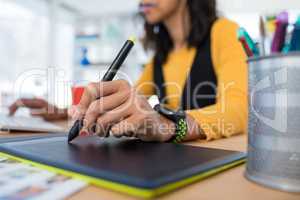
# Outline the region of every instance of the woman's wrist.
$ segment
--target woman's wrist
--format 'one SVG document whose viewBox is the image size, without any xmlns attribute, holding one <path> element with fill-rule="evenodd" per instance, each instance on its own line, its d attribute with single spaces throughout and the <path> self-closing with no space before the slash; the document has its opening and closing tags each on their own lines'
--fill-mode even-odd
<svg viewBox="0 0 300 200">
<path fill-rule="evenodd" d="M 171 140 L 176 134 L 176 127 L 175 123 L 165 117 L 160 114 L 158 114 L 160 119 L 159 121 L 161 122 L 158 128 L 160 133 L 160 141 L 162 142 L 166 142 Z"/>
<path fill-rule="evenodd" d="M 172 140 L 176 135 L 176 124 L 172 121 L 168 119 L 162 115 L 159 114 L 159 122 L 160 120 L 159 127 L 158 126 L 157 129 L 159 133 L 160 136 L 158 141 L 165 142 Z M 187 132 L 185 137 L 184 137 L 182 141 L 189 141 L 199 139 L 206 139 L 206 136 L 204 132 L 201 128 L 199 124 L 194 120 L 195 119 L 187 114 L 186 113 Z"/>
<path fill-rule="evenodd" d="M 186 120 L 188 127 L 188 132 L 185 138 L 184 137 L 184 141 L 187 141 L 199 139 L 206 139 L 206 135 L 204 131 L 202 129 L 197 121 L 191 116 L 187 114 L 186 115 Z"/>
</svg>

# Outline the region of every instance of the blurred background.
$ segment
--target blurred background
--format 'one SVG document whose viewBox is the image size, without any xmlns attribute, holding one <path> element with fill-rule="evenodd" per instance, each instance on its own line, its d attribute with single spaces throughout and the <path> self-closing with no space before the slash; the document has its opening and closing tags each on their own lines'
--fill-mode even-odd
<svg viewBox="0 0 300 200">
<path fill-rule="evenodd" d="M 143 21 L 138 14 L 138 8 L 139 0 L 21 0 L 0 0 L 0 91 L 1 95 L 0 104 L 4 105 L 18 97 L 43 97 L 62 108 L 70 105 L 71 87 L 75 85 L 84 85 L 89 81 L 97 81 L 100 75 L 108 66 L 126 39 L 133 35 L 139 38 L 143 38 Z M 269 19 L 284 10 L 289 11 L 291 23 L 296 20 L 300 11 L 300 0 L 218 0 L 219 14 L 235 21 L 247 29 L 254 39 L 259 40 L 259 21 L 261 15 Z M 143 50 L 142 45 L 138 42 L 125 64 L 123 71 L 119 76 L 128 80 L 133 83 L 139 76 L 145 63 L 151 58 L 151 53 Z"/>
</svg>

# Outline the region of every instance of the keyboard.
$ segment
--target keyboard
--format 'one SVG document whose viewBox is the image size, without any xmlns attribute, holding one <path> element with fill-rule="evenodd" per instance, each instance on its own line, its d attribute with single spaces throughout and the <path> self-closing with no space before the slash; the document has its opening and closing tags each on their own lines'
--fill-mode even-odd
<svg viewBox="0 0 300 200">
<path fill-rule="evenodd" d="M 47 122 L 41 118 L 30 117 L 16 116 L 9 116 L 2 114 L 0 114 L 0 128 L 1 130 L 12 131 L 18 131 L 45 132 L 60 132 L 64 131 L 62 128 L 51 123 Z"/>
</svg>

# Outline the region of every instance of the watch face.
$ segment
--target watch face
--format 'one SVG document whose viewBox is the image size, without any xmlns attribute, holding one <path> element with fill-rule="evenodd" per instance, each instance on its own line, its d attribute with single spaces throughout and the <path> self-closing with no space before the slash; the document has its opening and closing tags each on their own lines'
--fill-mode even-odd
<svg viewBox="0 0 300 200">
<path fill-rule="evenodd" d="M 167 108 L 163 107 L 161 108 L 163 112 L 167 115 L 174 115 L 175 113 L 175 112 Z"/>
<path fill-rule="evenodd" d="M 154 109 L 160 113 L 166 116 L 179 116 L 184 117 L 185 115 L 184 111 L 179 111 L 177 112 L 167 108 L 166 107 L 161 105 L 156 105 Z"/>
</svg>

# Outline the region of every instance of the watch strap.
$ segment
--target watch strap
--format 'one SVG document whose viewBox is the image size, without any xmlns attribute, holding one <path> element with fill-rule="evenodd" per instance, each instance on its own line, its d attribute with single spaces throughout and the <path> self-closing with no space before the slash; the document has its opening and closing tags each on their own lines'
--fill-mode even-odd
<svg viewBox="0 0 300 200">
<path fill-rule="evenodd" d="M 182 142 L 186 136 L 188 131 L 188 126 L 186 120 L 186 116 L 184 111 L 173 111 L 159 104 L 154 107 L 154 108 L 157 112 L 173 122 L 174 122 L 175 126 L 175 134 L 169 141 L 169 142 L 178 143 Z"/>
<path fill-rule="evenodd" d="M 188 126 L 185 118 L 181 118 L 181 120 L 180 118 L 176 124 L 175 123 L 176 127 L 175 131 L 175 135 L 172 139 L 171 142 L 175 143 L 179 143 L 183 141 L 187 134 L 188 128 Z"/>
</svg>

